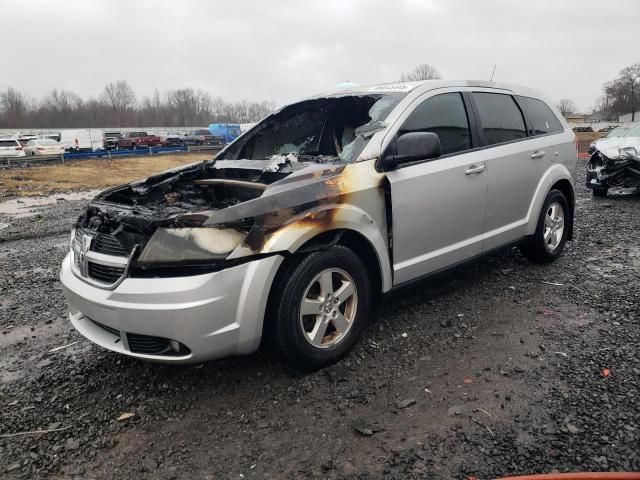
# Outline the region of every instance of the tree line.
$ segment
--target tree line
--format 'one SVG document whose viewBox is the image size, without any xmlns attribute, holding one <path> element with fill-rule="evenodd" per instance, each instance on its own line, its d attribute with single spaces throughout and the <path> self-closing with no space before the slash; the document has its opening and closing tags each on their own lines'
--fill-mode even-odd
<svg viewBox="0 0 640 480">
<path fill-rule="evenodd" d="M 211 123 L 249 123 L 257 121 L 275 110 L 275 105 L 272 101 L 252 102 L 248 101 L 228 102 L 220 97 L 213 97 L 207 92 L 200 89 L 186 88 L 166 91 L 162 93 L 157 90 L 150 96 L 138 97 L 131 86 L 125 81 L 108 82 L 99 96 L 83 99 L 72 91 L 56 88 L 42 98 L 29 98 L 17 89 L 10 87 L 0 90 L 0 128 L 55 128 L 92 127 L 132 127 L 136 126 L 159 127 L 205 126 Z"/>
<path fill-rule="evenodd" d="M 161 92 L 157 90 L 150 96 L 138 97 L 127 81 L 108 82 L 99 96 L 83 99 L 74 92 L 64 89 L 54 89 L 42 98 L 30 98 L 15 88 L 8 87 L 0 91 L 0 128 L 18 129 L 22 128 L 127 127 L 143 126 L 148 127 L 167 127 L 204 126 L 210 123 L 249 123 L 257 121 L 276 110 L 272 101 L 252 102 L 246 101 L 228 102 L 220 97 L 214 97 L 202 89 L 185 88 Z M 400 81 L 438 79 L 442 76 L 433 65 L 420 64 L 413 71 L 402 74 Z"/>
<path fill-rule="evenodd" d="M 630 113 L 632 114 L 631 122 L 637 120 L 635 113 L 640 110 L 640 62 L 626 67 L 621 70 L 616 78 L 603 84 L 602 91 L 602 95 L 597 98 L 593 108 L 593 112 L 602 112 L 607 114 L 613 118 Z M 557 107 L 564 116 L 571 114 L 577 113 L 577 108 L 575 103 L 571 99 L 563 98 L 558 102 Z"/>
</svg>

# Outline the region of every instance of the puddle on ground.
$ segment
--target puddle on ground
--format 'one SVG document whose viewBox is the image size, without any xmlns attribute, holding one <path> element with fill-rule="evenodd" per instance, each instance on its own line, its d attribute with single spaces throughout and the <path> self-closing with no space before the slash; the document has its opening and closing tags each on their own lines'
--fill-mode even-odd
<svg viewBox="0 0 640 480">
<path fill-rule="evenodd" d="M 94 198 L 101 190 L 90 190 L 86 191 L 56 194 L 47 196 L 35 197 L 23 197 L 0 202 L 0 215 L 7 215 L 16 218 L 21 218 L 33 216 L 38 214 L 37 208 L 45 207 L 54 204 L 60 200 L 72 201 L 77 200 L 89 200 Z M 0 223 L 0 229 L 7 228 L 10 224 Z"/>
</svg>

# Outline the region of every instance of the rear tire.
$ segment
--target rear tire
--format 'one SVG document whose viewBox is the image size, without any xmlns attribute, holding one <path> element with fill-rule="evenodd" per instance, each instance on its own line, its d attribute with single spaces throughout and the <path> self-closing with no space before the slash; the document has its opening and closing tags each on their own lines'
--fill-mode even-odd
<svg viewBox="0 0 640 480">
<path fill-rule="evenodd" d="M 365 266 L 356 254 L 348 248 L 338 245 L 325 250 L 313 252 L 284 268 L 274 284 L 270 306 L 270 317 L 265 327 L 265 331 L 277 353 L 287 365 L 296 370 L 305 371 L 314 371 L 334 363 L 344 357 L 353 347 L 368 321 L 371 299 L 371 288 Z"/>
<path fill-rule="evenodd" d="M 540 213 L 535 233 L 526 243 L 520 246 L 520 250 L 525 257 L 531 261 L 537 263 L 550 263 L 556 260 L 561 254 L 565 244 L 569 233 L 571 213 L 569 209 L 568 203 L 563 193 L 555 189 L 550 191 L 546 198 Z"/>
<path fill-rule="evenodd" d="M 604 188 L 593 188 L 592 191 L 592 195 L 595 197 L 606 197 L 608 193 L 608 189 Z"/>
</svg>

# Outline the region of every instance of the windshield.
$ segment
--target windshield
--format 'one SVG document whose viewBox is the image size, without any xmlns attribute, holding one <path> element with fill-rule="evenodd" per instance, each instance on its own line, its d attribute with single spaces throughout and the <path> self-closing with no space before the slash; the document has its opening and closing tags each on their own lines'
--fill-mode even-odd
<svg viewBox="0 0 640 480">
<path fill-rule="evenodd" d="M 625 137 L 640 137 L 640 123 L 638 123 L 628 130 L 626 134 L 622 135 Z"/>
<path fill-rule="evenodd" d="M 604 138 L 611 138 L 624 136 L 624 135 L 628 130 L 628 128 L 622 127 L 616 127 L 608 132 L 605 136 Z"/>
<path fill-rule="evenodd" d="M 59 145 L 58 144 L 58 142 L 52 139 L 43 139 L 38 142 L 42 145 L 47 146 Z"/>
<path fill-rule="evenodd" d="M 235 144 L 220 158 L 227 159 L 269 159 L 275 156 L 292 155 L 305 161 L 341 161 L 350 163 L 355 161 L 375 132 L 385 127 L 383 122 L 396 105 L 405 97 L 406 93 L 358 94 L 309 100 L 288 106 L 266 119 Z"/>
</svg>

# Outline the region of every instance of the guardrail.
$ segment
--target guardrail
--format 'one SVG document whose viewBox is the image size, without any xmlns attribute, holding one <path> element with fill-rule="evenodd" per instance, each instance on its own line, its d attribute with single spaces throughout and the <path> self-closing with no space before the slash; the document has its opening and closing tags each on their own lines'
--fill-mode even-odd
<svg viewBox="0 0 640 480">
<path fill-rule="evenodd" d="M 200 145 L 196 146 L 153 147 L 139 147 L 135 149 L 121 150 L 104 150 L 84 152 L 77 152 L 65 153 L 62 155 L 45 155 L 14 157 L 6 157 L 6 165 L 8 168 L 26 164 L 42 164 L 53 163 L 57 161 L 63 164 L 65 160 L 78 160 L 96 158 L 114 158 L 131 156 L 156 155 L 182 152 L 187 153 L 208 151 L 214 153 L 218 152 L 224 147 L 220 145 Z"/>
</svg>

